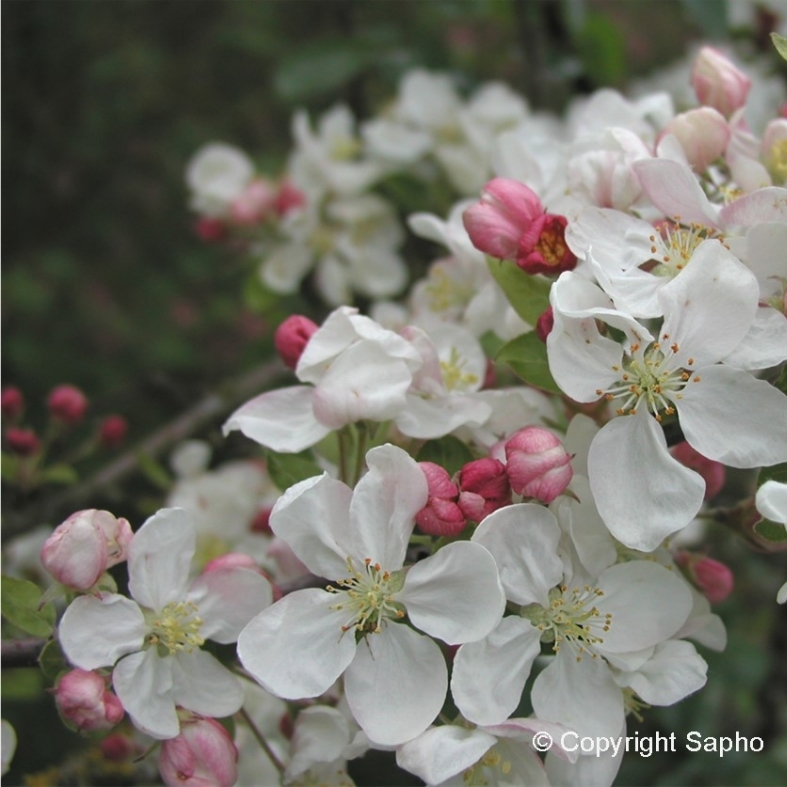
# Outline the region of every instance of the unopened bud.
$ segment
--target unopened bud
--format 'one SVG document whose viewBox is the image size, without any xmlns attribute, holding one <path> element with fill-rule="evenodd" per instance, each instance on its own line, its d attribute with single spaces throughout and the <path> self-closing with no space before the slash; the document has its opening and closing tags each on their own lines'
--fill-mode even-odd
<svg viewBox="0 0 787 787">
<path fill-rule="evenodd" d="M 93 509 L 76 512 L 58 526 L 41 548 L 41 563 L 59 584 L 80 590 L 87 590 L 93 587 L 104 572 L 110 567 L 126 559 L 133 533 L 128 520 L 115 518 L 110 512 Z"/>
<path fill-rule="evenodd" d="M 444 536 L 454 536 L 461 532 L 467 524 L 465 515 L 457 504 L 459 493 L 459 489 L 452 481 L 446 470 L 437 464 L 429 462 L 418 463 L 426 477 L 429 497 L 426 505 L 416 514 L 415 521 L 421 531 L 429 535 Z"/>
<path fill-rule="evenodd" d="M 15 387 L 6 387 L 0 396 L 0 406 L 4 417 L 14 420 L 20 415 L 24 409 L 24 398 L 20 390 Z"/>
<path fill-rule="evenodd" d="M 205 718 L 196 718 L 191 721 L 181 722 L 181 731 L 177 737 L 163 741 L 159 758 L 159 770 L 164 783 L 170 787 L 232 787 L 237 779 L 237 767 L 238 751 L 227 731 L 215 719 Z"/>
<path fill-rule="evenodd" d="M 726 479 L 726 469 L 724 465 L 717 461 L 709 459 L 698 452 L 687 442 L 682 442 L 670 449 L 671 455 L 682 464 L 698 473 L 704 480 L 706 485 L 704 499 L 709 500 L 717 496 L 724 486 Z"/>
<path fill-rule="evenodd" d="M 89 404 L 88 400 L 81 390 L 71 385 L 61 385 L 53 389 L 46 401 L 51 415 L 55 418 L 67 424 L 75 425 L 83 419 Z"/>
<path fill-rule="evenodd" d="M 31 429 L 26 429 L 11 427 L 5 431 L 5 437 L 10 450 L 14 453 L 20 456 L 30 456 L 38 452 L 40 448 L 40 441 L 35 432 Z"/>
<path fill-rule="evenodd" d="M 286 366 L 294 370 L 302 353 L 313 334 L 318 330 L 319 326 L 307 317 L 300 315 L 292 315 L 282 322 L 275 331 L 274 340 L 276 349 Z"/>
<path fill-rule="evenodd" d="M 548 306 L 546 310 L 539 316 L 535 326 L 535 331 L 538 338 L 545 343 L 554 326 L 554 315 L 552 307 Z"/>
<path fill-rule="evenodd" d="M 552 432 L 542 427 L 530 426 L 515 433 L 504 445 L 507 459 L 506 469 L 513 491 L 525 497 L 532 498 L 546 504 L 550 503 L 566 489 L 572 478 L 571 456 L 565 449 L 559 438 Z"/>
<path fill-rule="evenodd" d="M 116 415 L 109 415 L 101 423 L 99 429 L 99 437 L 100 441 L 104 446 L 112 448 L 116 447 L 123 442 L 128 431 L 128 422 L 122 416 Z"/>
<path fill-rule="evenodd" d="M 128 760 L 140 753 L 140 747 L 127 735 L 120 733 L 111 733 L 104 738 L 100 743 L 100 749 L 103 756 L 108 760 L 115 762 L 120 762 Z"/>
<path fill-rule="evenodd" d="M 275 208 L 277 213 L 283 217 L 293 210 L 301 207 L 306 204 L 306 197 L 304 193 L 293 185 L 289 180 L 284 180 L 281 184 L 275 202 Z"/>
<path fill-rule="evenodd" d="M 511 489 L 504 464 L 498 460 L 491 457 L 485 457 L 465 464 L 459 472 L 459 486 L 460 490 L 458 505 L 467 518 L 475 522 L 480 522 L 495 510 L 511 503 Z"/>
<path fill-rule="evenodd" d="M 256 179 L 247 185 L 243 192 L 233 200 L 230 206 L 230 216 L 235 223 L 243 225 L 252 225 L 263 222 L 275 208 L 277 197 L 272 185 L 264 179 Z"/>
<path fill-rule="evenodd" d="M 692 582 L 708 599 L 712 603 L 716 604 L 725 600 L 732 592 L 734 585 L 734 576 L 729 567 L 718 561 L 703 555 L 694 555 L 686 551 L 682 551 L 675 554 L 675 562 L 684 569 Z"/>
<path fill-rule="evenodd" d="M 212 217 L 204 216 L 195 221 L 194 231 L 198 238 L 204 242 L 209 243 L 217 242 L 225 239 L 227 235 L 227 229 L 225 223 L 220 219 Z"/>
<path fill-rule="evenodd" d="M 707 46 L 702 48 L 694 62 L 691 75 L 691 84 L 700 103 L 706 106 L 712 107 L 728 118 L 738 109 L 745 105 L 752 81 L 742 72 L 719 50 Z"/>
<path fill-rule="evenodd" d="M 731 130 L 725 118 L 715 108 L 704 106 L 675 116 L 663 130 L 661 135 L 672 134 L 679 142 L 693 171 L 701 174 L 715 161 L 723 155 L 731 138 Z"/>
<path fill-rule="evenodd" d="M 107 687 L 105 680 L 95 672 L 81 669 L 74 669 L 61 677 L 55 690 L 55 701 L 62 716 L 73 724 L 80 730 L 89 731 L 110 729 L 121 721 L 125 712 L 119 699 Z"/>
</svg>

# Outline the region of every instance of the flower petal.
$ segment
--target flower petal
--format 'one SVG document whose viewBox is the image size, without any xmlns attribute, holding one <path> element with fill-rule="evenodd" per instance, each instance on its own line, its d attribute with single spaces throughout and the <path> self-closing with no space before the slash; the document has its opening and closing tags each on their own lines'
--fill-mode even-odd
<svg viewBox="0 0 787 787">
<path fill-rule="evenodd" d="M 327 691 L 352 661 L 356 650 L 354 630 L 342 633 L 341 626 L 348 623 L 348 614 L 334 608 L 340 596 L 318 589 L 306 589 L 286 596 L 256 616 L 239 635 L 237 651 L 242 664 L 266 690 L 285 699 L 298 699 L 317 696 Z"/>
<path fill-rule="evenodd" d="M 443 655 L 435 642 L 404 625 L 392 623 L 386 626 L 380 634 L 367 636 L 357 649 L 355 657 L 345 673 L 346 698 L 354 717 L 370 740 L 378 744 L 394 746 L 414 738 L 426 729 L 439 714 L 445 700 L 447 688 L 447 669 Z"/>
<path fill-rule="evenodd" d="M 159 658 L 154 647 L 147 650 L 132 654 L 121 660 L 115 667 L 112 677 L 114 689 L 123 706 L 138 729 L 156 739 L 169 739 L 177 736 L 181 732 L 173 697 L 172 658 Z"/>
<path fill-rule="evenodd" d="M 184 509 L 178 508 L 162 509 L 148 519 L 134 535 L 128 551 L 129 589 L 132 596 L 141 606 L 158 611 L 170 602 L 183 600 L 187 588 L 191 561 L 196 549 L 196 530 L 190 514 Z"/>
<path fill-rule="evenodd" d="M 297 453 L 315 444 L 332 431 L 318 421 L 313 411 L 313 401 L 314 389 L 309 386 L 303 385 L 278 389 L 262 394 L 243 405 L 230 416 L 223 426 L 223 431 L 225 435 L 234 430 L 239 430 L 247 437 L 275 451 L 287 453 Z"/>
<path fill-rule="evenodd" d="M 67 608 L 59 624 L 59 638 L 62 649 L 69 661 L 80 668 L 89 670 L 113 665 L 121 656 L 141 650 L 148 627 L 139 606 L 128 598 L 115 594 L 104 594 L 99 598 L 92 596 L 79 596 Z"/>
<path fill-rule="evenodd" d="M 269 581 L 255 571 L 241 568 L 227 568 L 214 570 L 200 576 L 192 584 L 188 592 L 187 599 L 197 605 L 199 617 L 204 621 L 199 633 L 203 637 L 221 643 L 235 642 L 240 632 L 247 623 L 263 609 L 269 606 L 272 600 L 272 589 Z"/>
<path fill-rule="evenodd" d="M 191 652 L 180 652 L 172 657 L 173 697 L 176 704 L 201 715 L 218 718 L 228 716 L 236 712 L 243 703 L 244 695 L 240 681 L 210 653 L 198 649 Z"/>
<path fill-rule="evenodd" d="M 634 415 L 618 416 L 605 425 L 595 437 L 589 452 L 589 480 L 599 513 L 613 535 L 626 546 L 647 552 L 654 550 L 667 536 L 687 525 L 701 508 L 706 485 L 700 475 L 678 463 L 668 452 L 664 435 L 656 420 L 643 408 Z"/>
<path fill-rule="evenodd" d="M 478 544 L 467 542 L 455 542 L 445 546 L 431 556 L 413 565 L 407 573 L 402 591 L 397 595 L 396 600 L 404 604 L 411 622 L 419 629 L 450 644 L 472 642 L 483 638 L 495 627 L 502 616 L 505 606 L 505 599 L 494 558 L 487 549 Z"/>
<path fill-rule="evenodd" d="M 483 640 L 462 645 L 455 656 L 451 681 L 451 691 L 455 702 L 464 717 L 477 724 L 486 725 L 502 723 L 515 711 L 521 700 L 523 690 L 534 660 L 540 653 L 540 632 L 529 621 L 517 616 L 512 616 L 503 619 L 495 630 Z"/>
</svg>

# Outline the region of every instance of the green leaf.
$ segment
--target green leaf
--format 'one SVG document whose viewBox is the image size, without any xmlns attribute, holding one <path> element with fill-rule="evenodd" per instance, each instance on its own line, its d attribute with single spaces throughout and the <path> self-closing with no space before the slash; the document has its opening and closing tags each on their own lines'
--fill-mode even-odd
<svg viewBox="0 0 787 787">
<path fill-rule="evenodd" d="M 256 271 L 247 278 L 243 288 L 243 300 L 247 307 L 253 311 L 260 314 L 266 314 L 279 301 L 281 296 L 269 289 L 264 285 Z"/>
<path fill-rule="evenodd" d="M 279 489 L 285 490 L 297 483 L 311 477 L 322 475 L 323 470 L 314 460 L 309 450 L 298 454 L 283 454 L 270 451 L 267 455 L 267 468 L 270 476 Z"/>
<path fill-rule="evenodd" d="M 534 332 L 529 332 L 514 339 L 503 346 L 498 353 L 495 360 L 508 363 L 514 372 L 526 382 L 543 390 L 558 394 L 562 393 L 552 377 L 549 367 L 546 346 Z"/>
<path fill-rule="evenodd" d="M 136 457 L 141 471 L 151 483 L 164 491 L 168 491 L 174 483 L 169 474 L 159 462 L 147 454 L 140 452 Z"/>
<path fill-rule="evenodd" d="M 604 14 L 592 12 L 587 14 L 584 24 L 576 37 L 576 46 L 581 58 L 583 66 L 593 82 L 598 85 L 606 85 L 621 84 L 626 74 L 626 52 L 625 39 L 621 29 Z"/>
<path fill-rule="evenodd" d="M 45 645 L 40 654 L 38 660 L 39 665 L 45 677 L 52 681 L 56 679 L 61 672 L 68 669 L 68 665 L 57 640 L 51 640 Z"/>
<path fill-rule="evenodd" d="M 78 475 L 76 471 L 72 466 L 65 464 L 55 464 L 43 470 L 41 474 L 41 482 L 48 483 L 69 485 L 78 482 Z"/>
<path fill-rule="evenodd" d="M 47 604 L 41 610 L 37 609 L 41 599 L 41 591 L 35 583 L 2 575 L 2 615 L 13 625 L 30 634 L 40 637 L 47 637 L 52 633 L 55 617 L 55 611 L 53 605 Z"/>
<path fill-rule="evenodd" d="M 468 446 L 462 441 L 450 434 L 441 438 L 427 441 L 421 448 L 416 457 L 417 462 L 428 461 L 443 467 L 450 475 L 454 475 L 467 463 L 476 458 Z"/>
<path fill-rule="evenodd" d="M 1 458 L 1 472 L 2 480 L 8 483 L 12 483 L 16 478 L 19 463 L 17 457 L 3 451 L 0 460 Z"/>
<path fill-rule="evenodd" d="M 787 38 L 784 37 L 774 32 L 771 33 L 771 38 L 775 47 L 777 51 L 783 59 L 787 60 Z"/>
<path fill-rule="evenodd" d="M 527 274 L 511 261 L 487 258 L 487 263 L 490 271 L 518 315 L 531 326 L 535 326 L 538 319 L 549 305 L 549 293 L 551 286 L 551 282 L 543 277 Z"/>
<path fill-rule="evenodd" d="M 774 522 L 764 519 L 754 525 L 755 532 L 760 536 L 770 542 L 777 543 L 782 543 L 787 542 L 787 528 L 782 524 Z"/>
</svg>

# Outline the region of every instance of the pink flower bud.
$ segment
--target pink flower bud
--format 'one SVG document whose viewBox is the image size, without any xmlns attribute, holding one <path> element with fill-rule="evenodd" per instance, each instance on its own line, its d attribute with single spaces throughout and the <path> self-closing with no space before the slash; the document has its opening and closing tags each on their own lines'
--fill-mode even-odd
<svg viewBox="0 0 787 787">
<path fill-rule="evenodd" d="M 20 390 L 15 387 L 6 387 L 0 396 L 0 405 L 3 416 L 12 420 L 17 418 L 22 412 L 24 408 L 24 398 Z"/>
<path fill-rule="evenodd" d="M 227 553 L 211 560 L 206 564 L 203 570 L 203 574 L 222 569 L 233 568 L 242 568 L 249 569 L 258 573 L 262 573 L 260 567 L 252 557 L 243 553 Z"/>
<path fill-rule="evenodd" d="M 80 730 L 89 731 L 109 729 L 121 721 L 125 713 L 119 698 L 107 689 L 105 680 L 95 672 L 75 668 L 61 677 L 55 689 L 55 700 L 62 717 L 72 723 Z"/>
<path fill-rule="evenodd" d="M 257 179 L 248 184 L 238 197 L 234 199 L 230 206 L 230 216 L 235 223 L 242 225 L 252 225 L 263 222 L 275 208 L 277 197 L 272 185 L 264 179 Z"/>
<path fill-rule="evenodd" d="M 115 762 L 127 761 L 141 752 L 140 746 L 127 735 L 120 733 L 111 733 L 104 738 L 100 744 L 100 750 L 105 759 Z"/>
<path fill-rule="evenodd" d="M 511 503 L 511 489 L 504 464 L 498 460 L 491 457 L 486 457 L 466 463 L 459 472 L 459 485 L 460 491 L 458 505 L 468 519 L 478 523 L 495 510 Z"/>
<path fill-rule="evenodd" d="M 292 315 L 282 322 L 275 331 L 274 340 L 276 349 L 286 366 L 294 370 L 302 353 L 311 337 L 320 327 L 307 317 L 300 315 Z"/>
<path fill-rule="evenodd" d="M 128 422 L 122 416 L 116 415 L 109 415 L 101 423 L 99 429 L 99 438 L 102 445 L 111 448 L 116 447 L 122 443 L 128 431 Z"/>
<path fill-rule="evenodd" d="M 463 215 L 464 225 L 474 246 L 493 257 L 515 261 L 518 266 L 530 274 L 543 273 L 554 275 L 575 268 L 577 260 L 565 242 L 565 230 L 567 223 L 566 217 L 545 213 L 540 199 L 529 187 L 516 181 L 502 178 L 495 178 L 484 187 L 480 202 L 466 210 Z"/>
<path fill-rule="evenodd" d="M 126 519 L 117 519 L 110 512 L 92 509 L 77 512 L 59 525 L 43 545 L 41 552 L 41 562 L 49 573 L 61 584 L 80 590 L 89 590 L 108 568 L 126 559 L 129 545 L 133 536 L 130 525 Z"/>
<path fill-rule="evenodd" d="M 734 584 L 734 575 L 728 566 L 704 555 L 694 555 L 686 551 L 681 551 L 674 555 L 676 563 L 684 569 L 692 581 L 711 603 L 716 604 L 725 600 L 733 590 Z"/>
<path fill-rule="evenodd" d="M 194 231 L 198 238 L 204 242 L 209 243 L 217 242 L 226 238 L 227 234 L 227 229 L 223 221 L 217 218 L 204 216 L 199 218 L 194 225 Z"/>
<path fill-rule="evenodd" d="M 552 307 L 548 306 L 546 310 L 540 315 L 536 323 L 535 330 L 536 334 L 541 341 L 545 343 L 554 326 L 554 316 Z"/>
<path fill-rule="evenodd" d="M 163 741 L 159 758 L 159 770 L 164 783 L 170 787 L 232 787 L 238 778 L 237 767 L 238 751 L 229 734 L 221 724 L 211 718 L 196 718 L 192 721 L 181 722 L 181 732 L 177 737 Z"/>
<path fill-rule="evenodd" d="M 279 191 L 276 197 L 275 208 L 278 214 L 283 217 L 293 210 L 301 207 L 306 204 L 306 197 L 304 193 L 298 189 L 288 180 L 285 180 L 281 183 Z"/>
<path fill-rule="evenodd" d="M 703 173 L 709 165 L 721 157 L 727 148 L 732 133 L 726 120 L 715 108 L 704 106 L 675 116 L 662 131 L 660 136 L 671 134 L 677 139 L 686 155 L 688 161 L 694 172 Z"/>
<path fill-rule="evenodd" d="M 446 536 L 454 536 L 463 530 L 466 525 L 466 519 L 464 514 L 457 504 L 459 489 L 452 481 L 446 470 L 437 464 L 429 462 L 420 462 L 419 464 L 427 480 L 429 496 L 427 503 L 415 516 L 416 523 L 422 532 L 429 535 Z"/>
<path fill-rule="evenodd" d="M 39 439 L 33 430 L 12 427 L 6 430 L 5 435 L 9 448 L 12 452 L 20 456 L 30 456 L 38 452 L 40 448 L 40 443 Z"/>
<path fill-rule="evenodd" d="M 272 510 L 272 507 L 265 507 L 258 512 L 252 521 L 249 528 L 251 532 L 266 535 L 272 535 L 272 531 L 270 527 L 270 518 Z"/>
<path fill-rule="evenodd" d="M 572 478 L 571 455 L 567 453 L 560 439 L 549 430 L 535 426 L 529 426 L 515 433 L 505 444 L 507 462 L 506 469 L 513 491 L 523 496 L 536 499 L 545 504 L 550 503 L 565 490 Z"/>
<path fill-rule="evenodd" d="M 694 62 L 691 75 L 691 84 L 700 103 L 714 108 L 726 117 L 745 105 L 751 84 L 750 79 L 743 73 L 719 50 L 707 46 L 702 48 Z"/>
<path fill-rule="evenodd" d="M 683 442 L 671 448 L 671 455 L 685 466 L 693 470 L 704 478 L 706 486 L 704 500 L 710 500 L 719 494 L 726 481 L 726 467 L 719 462 L 710 459 L 702 455 L 687 442 Z"/>
<path fill-rule="evenodd" d="M 79 423 L 83 418 L 87 410 L 89 403 L 82 391 L 71 385 L 61 385 L 53 389 L 46 401 L 51 415 L 62 422 L 73 425 Z"/>
</svg>

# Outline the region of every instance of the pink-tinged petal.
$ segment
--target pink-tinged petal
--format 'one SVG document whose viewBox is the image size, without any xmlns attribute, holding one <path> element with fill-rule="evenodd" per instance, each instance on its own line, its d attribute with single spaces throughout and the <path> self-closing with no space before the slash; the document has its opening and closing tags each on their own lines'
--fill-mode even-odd
<svg viewBox="0 0 787 787">
<path fill-rule="evenodd" d="M 191 652 L 180 652 L 172 657 L 173 698 L 177 705 L 207 717 L 221 718 L 235 713 L 243 704 L 244 694 L 240 681 L 210 653 L 198 649 Z"/>
<path fill-rule="evenodd" d="M 425 730 L 439 714 L 445 700 L 447 688 L 447 669 L 442 652 L 434 641 L 401 624 L 391 623 L 379 634 L 368 635 L 358 646 L 355 657 L 345 673 L 346 698 L 355 719 L 372 742 L 386 746 L 396 746 L 415 737 Z"/>
<path fill-rule="evenodd" d="M 331 429 L 317 421 L 313 408 L 314 389 L 309 386 L 293 386 L 268 392 L 249 401 L 233 413 L 222 427 L 225 435 L 234 430 L 239 430 L 247 437 L 275 451 L 287 453 L 297 453 L 315 444 L 330 433 Z"/>
<path fill-rule="evenodd" d="M 81 596 L 75 599 L 66 610 L 59 624 L 59 640 L 65 654 L 70 662 L 83 669 L 89 670 L 113 665 L 121 656 L 141 650 L 148 627 L 138 605 L 124 596 L 113 594 L 105 594 L 100 598 L 89 596 Z"/>
<path fill-rule="evenodd" d="M 180 508 L 161 509 L 149 518 L 135 534 L 129 548 L 129 592 L 141 606 L 158 611 L 170 602 L 183 600 L 187 590 L 191 561 L 196 548 L 196 531 L 190 512 Z"/>
<path fill-rule="evenodd" d="M 521 605 L 533 603 L 548 607 L 548 592 L 561 581 L 563 574 L 563 564 L 557 553 L 557 546 L 560 539 L 560 529 L 554 515 L 542 506 L 534 504 L 514 504 L 500 509 L 487 517 L 476 530 L 472 540 L 487 548 L 492 554 L 498 566 L 500 577 L 507 599 Z"/>
<path fill-rule="evenodd" d="M 680 347 L 675 352 L 681 362 L 691 357 L 694 368 L 719 361 L 737 346 L 751 327 L 758 307 L 759 285 L 754 275 L 717 240 L 705 240 L 695 251 L 685 269 L 659 291 L 658 300 L 666 316 L 661 333 L 669 337 L 668 343 Z"/>
<path fill-rule="evenodd" d="M 235 642 L 241 630 L 258 613 L 270 605 L 272 598 L 272 589 L 269 581 L 255 571 L 243 568 L 225 568 L 211 571 L 198 577 L 192 584 L 188 592 L 187 600 L 197 604 L 199 617 L 204 621 L 199 633 L 202 637 L 221 643 Z"/>
<path fill-rule="evenodd" d="M 410 621 L 419 629 L 450 644 L 458 644 L 482 639 L 495 627 L 502 616 L 505 606 L 505 599 L 494 557 L 481 545 L 468 542 L 457 542 L 444 546 L 433 555 L 417 563 L 408 570 L 402 590 L 395 599 L 404 604 Z"/>
<path fill-rule="evenodd" d="M 548 666 L 536 678 L 531 695 L 534 710 L 539 719 L 563 725 L 577 732 L 580 737 L 616 736 L 623 726 L 624 720 L 623 696 L 604 660 L 586 655 L 578 661 L 574 652 L 569 648 L 562 647 Z"/>
<path fill-rule="evenodd" d="M 299 699 L 317 696 L 327 691 L 352 661 L 356 650 L 355 629 L 343 632 L 342 626 L 351 623 L 347 612 L 335 608 L 342 600 L 342 594 L 332 594 L 319 589 L 306 589 L 286 596 L 262 612 L 249 623 L 239 636 L 237 650 L 242 664 L 267 691 L 285 699 Z"/>
<path fill-rule="evenodd" d="M 726 226 L 749 227 L 765 223 L 773 223 L 782 224 L 787 223 L 787 189 L 779 187 L 765 187 L 743 196 L 721 209 L 721 218 Z"/>
<path fill-rule="evenodd" d="M 589 453 L 590 486 L 600 515 L 613 535 L 626 546 L 648 552 L 652 551 L 669 535 L 687 525 L 701 508 L 704 497 L 705 483 L 700 475 L 682 465 L 670 455 L 662 429 L 643 407 L 636 414 L 616 417 L 602 428 L 592 442 Z"/>
<path fill-rule="evenodd" d="M 452 724 L 430 728 L 416 738 L 404 744 L 397 749 L 397 764 L 402 768 L 416 775 L 429 785 L 440 784 L 477 763 L 489 749 L 497 743 L 495 736 L 479 729 L 466 729 Z"/>
<path fill-rule="evenodd" d="M 598 580 L 597 586 L 602 592 L 596 604 L 600 617 L 611 614 L 611 622 L 609 630 L 600 635 L 604 640 L 596 646 L 601 653 L 625 653 L 649 648 L 671 637 L 682 627 L 692 610 L 692 598 L 687 584 L 680 576 L 657 563 L 641 560 L 615 565 L 606 570 Z"/>
<path fill-rule="evenodd" d="M 687 384 L 678 406 L 680 423 L 687 441 L 704 456 L 732 467 L 747 468 L 772 465 L 787 461 L 787 396 L 764 380 L 758 380 L 746 372 L 721 365 L 700 369 L 695 376 L 700 381 Z"/>
<path fill-rule="evenodd" d="M 396 446 L 388 444 L 369 450 L 365 458 L 369 470 L 356 486 L 350 506 L 350 524 L 352 531 L 353 556 L 361 560 L 368 558 L 390 572 L 402 568 L 409 539 L 415 524 L 415 516 L 428 502 L 428 485 L 423 472 L 417 462 L 404 451 Z"/>
<path fill-rule="evenodd" d="M 664 214 L 667 218 L 679 218 L 681 222 L 687 224 L 692 222 L 716 228 L 720 227 L 719 210 L 710 203 L 696 178 L 688 166 L 667 159 L 643 159 L 633 163 L 633 168 L 644 190 L 653 202 Z"/>
<path fill-rule="evenodd" d="M 112 677 L 114 689 L 123 706 L 138 729 L 156 739 L 167 739 L 176 737 L 181 730 L 175 707 L 175 701 L 173 697 L 172 658 L 159 658 L 154 647 L 150 649 L 127 656 L 116 665 Z"/>
<path fill-rule="evenodd" d="M 451 682 L 451 693 L 458 708 L 464 717 L 477 724 L 485 725 L 502 723 L 515 711 L 521 700 L 523 690 L 534 660 L 540 653 L 540 631 L 527 620 L 517 616 L 512 616 L 503 619 L 495 630 L 483 640 L 466 644 L 459 648 L 454 661 Z"/>
<path fill-rule="evenodd" d="M 343 483 L 325 474 L 321 476 L 307 479 L 289 488 L 277 501 L 270 515 L 269 524 L 274 533 L 288 544 L 297 558 L 314 574 L 331 579 L 338 579 L 348 575 L 346 559 L 350 554 L 350 540 L 348 535 L 352 490 Z"/>
</svg>

